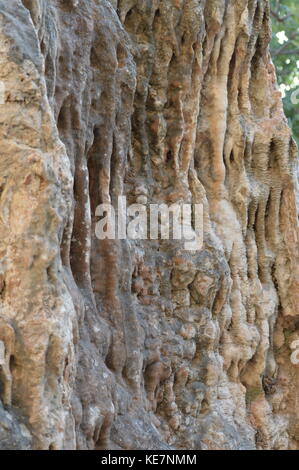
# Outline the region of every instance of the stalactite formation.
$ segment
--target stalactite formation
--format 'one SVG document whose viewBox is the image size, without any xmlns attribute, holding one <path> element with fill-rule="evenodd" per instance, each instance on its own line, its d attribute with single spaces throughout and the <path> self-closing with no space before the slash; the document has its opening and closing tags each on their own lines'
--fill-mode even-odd
<svg viewBox="0 0 299 470">
<path fill-rule="evenodd" d="M 298 214 L 296 204 L 298 166 L 297 149 L 282 110 L 282 101 L 268 47 L 271 31 L 268 0 L 0 0 L 0 81 L 5 84 L 4 102 L 0 107 L 0 449 L 299 449 L 299 366 L 291 361 L 292 343 L 299 339 L 299 285 Z M 204 206 L 204 244 L 201 250 L 187 251 L 178 240 L 100 240 L 95 236 L 96 208 L 100 203 L 117 203 L 118 196 L 126 196 L 130 203 L 145 201 L 158 204 L 197 203 Z"/>
</svg>

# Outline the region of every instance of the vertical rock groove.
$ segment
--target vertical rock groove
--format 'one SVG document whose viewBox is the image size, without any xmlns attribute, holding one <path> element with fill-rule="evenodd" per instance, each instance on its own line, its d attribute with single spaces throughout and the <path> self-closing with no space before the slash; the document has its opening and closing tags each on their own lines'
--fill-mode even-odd
<svg viewBox="0 0 299 470">
<path fill-rule="evenodd" d="M 0 419 L 0 448 L 39 449 L 299 449 L 299 366 L 291 362 L 292 342 L 299 340 L 298 191 L 298 153 L 282 109 L 282 101 L 268 47 L 271 31 L 268 0 L 20 0 L 0 1 L 0 79 L 5 88 L 5 101 L 0 106 Z M 198 203 L 204 206 L 204 243 L 201 250 L 187 252 L 178 240 L 99 240 L 95 233 L 97 205 L 103 203 L 117 204 L 117 196 L 126 196 L 128 202 L 173 203 Z"/>
</svg>

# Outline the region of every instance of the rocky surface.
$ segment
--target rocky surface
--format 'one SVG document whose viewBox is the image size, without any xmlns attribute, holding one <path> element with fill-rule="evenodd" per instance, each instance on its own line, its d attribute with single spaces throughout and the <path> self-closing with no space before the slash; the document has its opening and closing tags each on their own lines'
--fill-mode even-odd
<svg viewBox="0 0 299 470">
<path fill-rule="evenodd" d="M 0 0 L 0 80 L 4 85 L 4 102 L 0 106 L 0 377 L 0 449 L 299 449 L 299 366 L 291 362 L 292 343 L 299 338 L 299 311 L 298 219 L 296 205 L 297 151 L 285 118 L 268 45 L 271 36 L 268 0 Z M 95 234 L 97 204 L 117 200 L 118 195 L 126 195 L 129 202 L 199 203 L 204 205 L 204 244 L 201 250 L 187 252 L 180 241 L 171 240 L 99 240 Z"/>
</svg>

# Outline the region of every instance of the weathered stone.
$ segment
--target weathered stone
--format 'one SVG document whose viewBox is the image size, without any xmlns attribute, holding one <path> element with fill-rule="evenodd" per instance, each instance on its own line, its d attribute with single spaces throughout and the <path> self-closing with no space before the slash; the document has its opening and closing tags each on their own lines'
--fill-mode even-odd
<svg viewBox="0 0 299 470">
<path fill-rule="evenodd" d="M 297 150 L 286 121 L 268 46 L 271 37 L 268 0 L 47 0 L 0 0 L 0 84 L 5 96 L 0 108 L 0 399 L 0 449 L 299 449 L 299 367 L 291 361 L 293 342 L 298 339 L 299 282 L 297 188 Z M 204 206 L 204 245 L 199 251 L 186 251 L 181 240 L 98 240 L 95 233 L 97 205 L 116 201 L 122 194 L 131 203 L 196 203 Z"/>
</svg>

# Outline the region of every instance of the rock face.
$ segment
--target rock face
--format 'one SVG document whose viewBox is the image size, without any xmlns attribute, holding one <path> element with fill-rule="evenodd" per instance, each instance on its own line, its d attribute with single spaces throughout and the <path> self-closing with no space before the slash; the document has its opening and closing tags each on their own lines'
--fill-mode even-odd
<svg viewBox="0 0 299 470">
<path fill-rule="evenodd" d="M 298 222 L 296 205 L 297 151 L 285 118 L 268 45 L 271 36 L 268 0 L 0 0 L 0 78 L 4 98 L 0 108 L 0 376 L 0 449 L 299 449 L 299 366 L 290 358 L 299 336 L 299 299 Z M 204 244 L 201 250 L 187 251 L 179 240 L 99 240 L 96 235 L 96 207 L 101 203 L 115 203 L 121 194 L 132 202 L 203 204 L 204 210 Z"/>
</svg>

